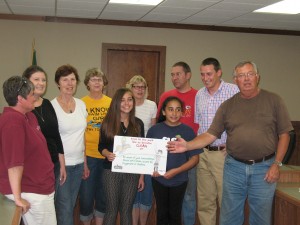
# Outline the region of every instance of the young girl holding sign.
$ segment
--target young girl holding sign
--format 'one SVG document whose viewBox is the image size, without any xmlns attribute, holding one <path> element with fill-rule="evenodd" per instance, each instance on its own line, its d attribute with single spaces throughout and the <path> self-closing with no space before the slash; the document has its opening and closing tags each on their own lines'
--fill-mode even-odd
<svg viewBox="0 0 300 225">
<path fill-rule="evenodd" d="M 199 160 L 199 154 L 203 151 L 199 150 L 195 150 L 177 154 L 168 153 L 166 173 L 162 176 L 157 172 L 153 172 L 152 184 L 157 206 L 157 224 L 160 225 L 164 224 L 181 225 L 181 212 L 183 199 L 187 185 L 188 177 L 188 170 L 195 166 Z M 186 140 L 192 140 L 195 136 L 193 129 L 186 125 L 181 123 L 180 120 L 184 108 L 184 104 L 179 98 L 171 96 L 164 101 L 161 108 L 157 124 L 150 128 L 147 134 L 147 138 L 152 138 L 174 140 L 179 135 Z"/>
<path fill-rule="evenodd" d="M 107 114 L 103 121 L 100 132 L 101 132 L 98 150 L 105 157 L 103 177 L 104 193 L 106 196 L 106 211 L 103 223 L 105 225 L 115 225 L 118 212 L 120 212 L 120 220 L 122 225 L 132 225 L 132 208 L 137 189 L 141 191 L 144 187 L 143 175 L 127 173 L 119 173 L 111 171 L 112 162 L 115 158 L 115 154 L 113 152 L 114 136 L 117 135 L 123 136 L 144 137 L 144 126 L 142 121 L 135 117 L 135 101 L 132 92 L 126 88 L 121 88 L 116 91 Z"/>
</svg>

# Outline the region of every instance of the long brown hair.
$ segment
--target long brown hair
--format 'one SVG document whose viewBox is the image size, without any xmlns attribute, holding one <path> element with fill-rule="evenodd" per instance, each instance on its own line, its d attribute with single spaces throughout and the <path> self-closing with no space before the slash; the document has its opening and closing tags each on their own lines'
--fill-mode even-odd
<svg viewBox="0 0 300 225">
<path fill-rule="evenodd" d="M 124 95 L 129 92 L 132 96 L 133 100 L 133 107 L 129 114 L 129 123 L 127 129 L 127 135 L 130 136 L 140 136 L 141 134 L 141 130 L 140 126 L 136 123 L 135 114 L 135 100 L 133 96 L 133 94 L 130 89 L 126 88 L 121 88 L 116 91 L 116 92 L 113 97 L 111 102 L 110 107 L 102 123 L 101 128 L 101 134 L 105 135 L 108 140 L 113 141 L 115 135 L 120 135 L 121 129 L 121 102 Z"/>
</svg>

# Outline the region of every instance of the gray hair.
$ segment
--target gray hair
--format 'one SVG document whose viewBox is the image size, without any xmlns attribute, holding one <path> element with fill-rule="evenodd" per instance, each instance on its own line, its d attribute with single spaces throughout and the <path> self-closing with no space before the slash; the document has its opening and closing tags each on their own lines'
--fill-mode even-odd
<svg viewBox="0 0 300 225">
<path fill-rule="evenodd" d="M 233 76 L 236 76 L 237 75 L 236 72 L 237 69 L 242 67 L 246 65 L 247 64 L 253 65 L 252 66 L 253 68 L 255 73 L 258 74 L 258 70 L 257 66 L 254 62 L 250 61 L 242 61 L 240 62 L 234 67 Z"/>
<path fill-rule="evenodd" d="M 90 89 L 88 85 L 88 83 L 91 77 L 97 77 L 102 78 L 104 86 L 102 92 L 105 89 L 108 84 L 108 80 L 105 74 L 100 69 L 95 67 L 95 68 L 88 69 L 85 76 L 84 83 L 86 86 L 87 90 L 91 90 Z"/>
<path fill-rule="evenodd" d="M 3 94 L 5 99 L 9 106 L 16 106 L 16 105 L 18 101 L 18 95 L 19 95 L 26 99 L 30 92 L 33 91 L 34 91 L 34 87 L 33 83 L 26 78 L 25 77 L 17 76 L 12 76 L 3 83 Z"/>
</svg>

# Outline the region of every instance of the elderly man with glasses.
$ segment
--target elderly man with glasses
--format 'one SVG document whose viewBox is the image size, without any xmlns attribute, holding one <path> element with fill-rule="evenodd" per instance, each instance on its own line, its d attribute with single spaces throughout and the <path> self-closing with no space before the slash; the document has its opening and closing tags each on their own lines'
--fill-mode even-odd
<svg viewBox="0 0 300 225">
<path fill-rule="evenodd" d="M 260 76 L 257 69 L 256 64 L 250 61 L 246 61 L 238 63 L 234 70 L 234 79 L 240 90 L 241 91 L 223 103 L 219 108 L 210 127 L 207 132 L 200 135 L 190 142 L 186 142 L 181 138 L 177 141 L 169 142 L 169 151 L 175 153 L 200 148 L 208 145 L 218 138 L 226 130 L 227 136 L 226 149 L 228 153 L 225 160 L 223 182 L 223 192 L 220 221 L 220 225 L 239 225 L 243 224 L 244 218 L 244 205 L 247 197 L 250 209 L 249 218 L 250 224 L 270 225 L 273 199 L 276 187 L 276 183 L 279 178 L 279 168 L 282 164 L 281 162 L 286 152 L 289 142 L 289 131 L 293 129 L 290 120 L 287 109 L 282 99 L 277 95 L 262 89 L 258 87 Z"/>
</svg>

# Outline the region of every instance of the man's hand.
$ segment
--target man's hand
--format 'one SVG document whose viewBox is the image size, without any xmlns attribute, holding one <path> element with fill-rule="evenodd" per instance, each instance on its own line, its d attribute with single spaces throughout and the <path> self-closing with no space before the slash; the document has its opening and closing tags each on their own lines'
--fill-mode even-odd
<svg viewBox="0 0 300 225">
<path fill-rule="evenodd" d="M 275 164 L 272 164 L 268 171 L 267 172 L 265 178 L 263 179 L 269 183 L 273 183 L 278 181 L 280 174 L 279 170 L 279 166 Z"/>
<path fill-rule="evenodd" d="M 187 143 L 183 138 L 177 137 L 177 140 L 175 141 L 169 141 L 167 144 L 168 151 L 171 153 L 181 153 L 187 151 Z"/>
</svg>

